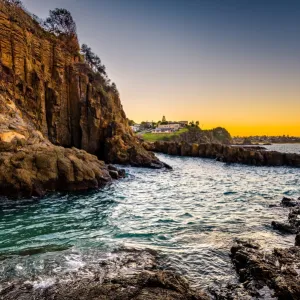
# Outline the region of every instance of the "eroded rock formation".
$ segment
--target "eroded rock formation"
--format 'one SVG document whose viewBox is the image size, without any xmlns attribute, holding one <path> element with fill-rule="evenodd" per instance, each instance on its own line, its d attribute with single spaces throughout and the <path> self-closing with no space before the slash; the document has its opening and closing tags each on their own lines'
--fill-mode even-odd
<svg viewBox="0 0 300 300">
<path fill-rule="evenodd" d="M 47 190 L 97 187 L 110 179 L 109 171 L 96 157 L 108 163 L 117 163 L 158 168 L 164 166 L 153 154 L 145 150 L 134 136 L 127 122 L 118 93 L 105 88 L 95 73 L 83 62 L 76 39 L 67 40 L 63 37 L 58 37 L 43 30 L 35 20 L 20 8 L 13 8 L 4 1 L 0 0 L 0 161 L 0 194 L 10 194 L 15 189 L 16 194 L 37 194 L 42 194 Z M 76 148 L 85 150 L 65 149 L 61 148 Z"/>
</svg>

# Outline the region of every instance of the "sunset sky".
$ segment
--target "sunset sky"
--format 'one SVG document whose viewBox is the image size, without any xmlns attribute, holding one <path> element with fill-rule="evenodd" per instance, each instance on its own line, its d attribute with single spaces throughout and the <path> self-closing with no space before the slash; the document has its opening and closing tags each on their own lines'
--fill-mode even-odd
<svg viewBox="0 0 300 300">
<path fill-rule="evenodd" d="M 220 126 L 226 127 L 232 135 L 240 135 L 287 134 L 300 136 L 300 0 L 191 0 L 187 1 L 167 0 L 51 0 L 22 0 L 28 10 L 43 18 L 48 15 L 49 10 L 57 7 L 69 9 L 77 24 L 78 35 L 81 43 L 87 43 L 100 57 L 107 68 L 109 77 L 116 82 L 120 92 L 123 106 L 128 117 L 138 122 L 145 120 L 160 120 L 164 114 L 168 120 L 199 120 L 201 126 L 205 128 Z"/>
</svg>

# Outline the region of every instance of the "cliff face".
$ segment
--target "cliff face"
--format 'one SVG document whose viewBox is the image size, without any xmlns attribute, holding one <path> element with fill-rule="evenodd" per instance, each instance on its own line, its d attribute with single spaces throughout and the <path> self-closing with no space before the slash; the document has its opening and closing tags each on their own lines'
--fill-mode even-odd
<svg viewBox="0 0 300 300">
<path fill-rule="evenodd" d="M 53 190 L 67 190 L 95 188 L 119 176 L 117 171 L 111 169 L 98 159 L 104 160 L 108 163 L 117 163 L 158 168 L 164 166 L 152 153 L 145 150 L 134 136 L 127 122 L 118 94 L 104 87 L 100 79 L 83 61 L 78 51 L 79 47 L 76 39 L 71 40 L 53 35 L 43 30 L 36 21 L 20 8 L 13 9 L 8 4 L 0 0 L 0 194 L 12 195 L 40 195 Z"/>
<path fill-rule="evenodd" d="M 75 40 L 68 44 L 64 39 L 55 36 L 46 32 L 28 15 L 23 11 L 11 12 L 4 3 L 0 2 L 0 92 L 6 99 L 10 99 L 22 113 L 26 122 L 30 122 L 33 128 L 38 131 L 53 144 L 65 147 L 75 147 L 96 155 L 107 162 L 124 163 L 130 163 L 136 165 L 159 167 L 160 163 L 153 155 L 145 151 L 138 143 L 127 123 L 126 116 L 124 112 L 118 95 L 112 91 L 107 92 L 101 85 L 95 76 L 91 76 L 91 72 L 78 53 L 79 44 Z M 15 129 L 15 133 L 19 132 Z"/>
</svg>

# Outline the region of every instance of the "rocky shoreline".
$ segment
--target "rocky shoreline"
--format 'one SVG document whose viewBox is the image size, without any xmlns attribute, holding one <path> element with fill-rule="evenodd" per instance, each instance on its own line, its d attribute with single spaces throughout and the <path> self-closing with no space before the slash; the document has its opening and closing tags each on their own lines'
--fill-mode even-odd
<svg viewBox="0 0 300 300">
<path fill-rule="evenodd" d="M 121 249 L 111 254 L 101 260 L 95 270 L 89 267 L 88 276 L 80 276 L 80 270 L 69 273 L 46 284 L 42 283 L 39 278 L 34 278 L 30 281 L 0 282 L 0 299 L 6 300 L 19 299 L 131 299 L 203 299 L 228 300 L 275 299 L 284 300 L 288 299 L 295 300 L 300 298 L 300 230 L 299 223 L 300 199 L 293 199 L 284 197 L 278 207 L 270 206 L 270 209 L 283 209 L 288 210 L 288 220 L 289 226 L 294 226 L 292 232 L 272 224 L 275 230 L 279 230 L 286 234 L 296 234 L 295 245 L 290 247 L 280 249 L 276 247 L 272 250 L 265 250 L 254 240 L 249 239 L 245 240 L 236 239 L 228 254 L 231 258 L 232 264 L 236 272 L 239 282 L 234 281 L 218 288 L 210 289 L 207 292 L 191 288 L 187 280 L 172 271 L 164 270 L 162 257 L 156 251 L 148 249 L 143 250 L 129 249 Z M 26 255 L 40 253 L 35 250 L 32 254 L 28 253 Z M 281 222 L 276 220 L 277 224 Z"/>
<path fill-rule="evenodd" d="M 210 299 L 208 295 L 202 291 L 197 292 L 191 289 L 186 279 L 169 271 L 162 271 L 159 267 L 158 254 L 152 250 L 145 250 L 125 249 L 110 255 L 113 257 L 103 261 L 99 264 L 98 270 L 88 277 L 80 278 L 76 274 L 67 278 L 58 278 L 49 284 L 44 284 L 38 281 L 15 282 L 3 283 L 0 286 L 0 299 L 6 300 L 23 299 L 48 300 L 53 299 L 66 300 L 93 299 L 97 300 L 112 299 L 127 299 L 146 300 L 150 299 L 163 300 L 168 299 L 173 300 L 206 300 Z"/>
<path fill-rule="evenodd" d="M 220 300 L 257 299 L 272 299 L 285 300 L 289 299 L 293 300 L 300 299 L 300 223 L 299 219 L 300 211 L 300 201 L 299 200 L 284 197 L 281 202 L 280 206 L 284 208 L 289 208 L 288 222 L 273 221 L 272 225 L 275 230 L 279 230 L 285 234 L 297 234 L 295 240 L 295 245 L 288 248 L 275 248 L 271 251 L 266 251 L 257 243 L 253 240 L 236 240 L 235 244 L 232 246 L 230 255 L 241 284 L 229 284 L 214 293 L 215 299 Z"/>
<path fill-rule="evenodd" d="M 208 143 L 200 144 L 191 144 L 183 142 L 182 143 L 157 141 L 153 143 L 144 142 L 143 145 L 146 150 L 170 155 L 181 156 L 185 156 L 207 158 L 215 159 L 218 161 L 229 163 L 235 163 L 259 166 L 281 166 L 300 167 L 300 155 L 292 153 L 282 153 L 275 151 L 266 151 L 260 148 L 252 147 L 232 146 L 220 144 L 206 144 Z"/>
<path fill-rule="evenodd" d="M 24 11 L 20 8 L 17 19 L 12 17 L 9 12 L 10 6 L 0 0 L 0 195 L 19 197 L 44 196 L 47 192 L 84 190 L 101 187 L 110 181 L 125 177 L 125 170 L 114 167 L 112 163 L 127 164 L 137 167 L 160 168 L 171 168 L 159 160 L 151 151 L 174 155 L 210 158 L 229 163 L 237 163 L 260 166 L 283 166 L 300 167 L 300 155 L 275 152 L 258 148 L 236 147 L 219 144 L 191 144 L 184 142 L 170 142 L 140 143 L 129 127 L 118 93 L 106 89 L 82 60 L 76 43 L 77 52 L 69 51 L 64 41 L 46 32 Z M 187 281 L 173 272 L 160 270 L 157 252 L 130 250 L 116 256 L 115 261 L 106 260 L 99 264 L 98 272 L 89 277 L 81 278 L 76 274 L 72 277 L 55 280 L 51 285 L 43 286 L 36 282 L 18 281 L 6 283 L 1 282 L 0 291 L 0 299 L 6 300 L 19 299 L 146 299 L 210 299 L 208 295 L 201 291 L 197 292 L 191 289 Z M 274 221 L 272 225 L 275 229 L 291 234 L 297 234 L 295 246 L 285 249 L 276 249 L 271 253 L 267 253 L 253 241 L 238 241 L 231 249 L 232 261 L 242 285 L 225 289 L 214 294 L 217 299 L 251 299 L 251 297 L 263 297 L 261 291 L 267 288 L 270 295 L 274 295 L 280 299 L 300 299 L 299 271 L 300 267 L 300 209 L 299 200 L 285 199 L 281 203 L 290 208 L 287 222 Z M 34 249 L 32 253 L 37 253 L 42 250 Z"/>
</svg>

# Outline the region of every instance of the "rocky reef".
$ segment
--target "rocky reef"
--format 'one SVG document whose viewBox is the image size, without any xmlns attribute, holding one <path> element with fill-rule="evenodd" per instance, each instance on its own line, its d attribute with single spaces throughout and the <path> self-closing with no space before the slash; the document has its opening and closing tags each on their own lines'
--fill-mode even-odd
<svg viewBox="0 0 300 300">
<path fill-rule="evenodd" d="M 96 272 L 89 271 L 89 275 L 79 279 L 78 274 L 69 274 L 67 278 L 62 278 L 55 280 L 49 284 L 44 284 L 38 281 L 28 281 L 24 282 L 20 281 L 12 282 L 2 284 L 2 289 L 0 289 L 0 298 L 4 300 L 17 299 L 70 299 L 74 300 L 78 299 L 129 299 L 143 300 L 153 299 L 162 300 L 166 299 L 175 300 L 207 300 L 210 298 L 202 291 L 197 292 L 191 289 L 186 279 L 169 271 L 160 271 L 157 253 L 151 250 L 139 250 L 129 249 L 112 254 L 110 258 L 101 262 Z"/>
<path fill-rule="evenodd" d="M 300 155 L 292 153 L 282 153 L 275 151 L 265 151 L 264 149 L 253 147 L 231 146 L 227 145 L 210 143 L 203 143 L 199 144 L 195 143 L 177 142 L 169 142 L 157 141 L 153 143 L 144 142 L 143 145 L 147 150 L 172 155 L 198 157 L 215 159 L 222 162 L 231 163 L 236 163 L 260 166 L 283 166 L 300 167 Z"/>
<path fill-rule="evenodd" d="M 240 280 L 240 284 L 234 283 L 223 287 L 214 293 L 216 299 L 221 300 L 254 299 L 275 299 L 284 300 L 289 299 L 293 300 L 300 299 L 300 279 L 299 275 L 300 265 L 300 224 L 299 220 L 300 210 L 300 200 L 284 197 L 278 207 L 289 208 L 288 222 L 274 221 L 272 223 L 273 228 L 287 234 L 293 234 L 297 233 L 294 246 L 282 249 L 275 247 L 272 251 L 264 249 L 255 241 L 251 239 L 247 240 L 237 239 L 231 249 L 231 259 Z"/>
<path fill-rule="evenodd" d="M 272 252 L 267 252 L 261 249 L 259 245 L 252 241 L 237 241 L 237 243 L 231 248 L 232 260 L 241 281 L 249 294 L 253 297 L 260 297 L 265 289 L 264 287 L 270 288 L 270 295 L 280 300 L 293 299 L 300 299 L 300 280 L 299 276 L 300 262 L 300 247 L 296 246 L 284 249 L 275 248 Z"/>
<path fill-rule="evenodd" d="M 87 64 L 82 60 L 77 39 L 70 40 L 47 32 L 27 13 L 20 7 L 11 6 L 8 1 L 0 0 L 0 167 L 0 193 L 7 195 L 40 195 L 50 190 L 68 190 L 94 188 L 99 186 L 117 176 L 98 159 L 111 163 L 127 164 L 155 168 L 160 168 L 164 166 L 152 153 L 145 150 L 134 136 L 128 124 L 118 93 L 112 90 L 105 89 L 100 80 Z"/>
</svg>

